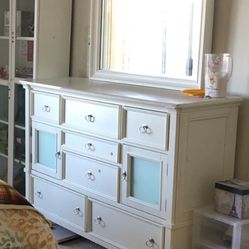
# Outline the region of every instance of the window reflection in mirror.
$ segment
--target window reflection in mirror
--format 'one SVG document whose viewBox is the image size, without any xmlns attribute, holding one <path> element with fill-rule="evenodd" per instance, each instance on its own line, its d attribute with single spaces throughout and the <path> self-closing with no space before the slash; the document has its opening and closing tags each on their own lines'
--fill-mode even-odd
<svg viewBox="0 0 249 249">
<path fill-rule="evenodd" d="M 202 61 L 202 57 L 205 47 L 204 41 L 205 15 L 207 8 L 207 4 L 205 0 L 102 0 L 100 5 L 101 11 L 99 39 L 100 48 L 99 50 L 99 61 L 97 71 L 101 77 L 125 79 L 129 81 L 129 79 L 147 81 L 159 82 L 163 84 L 167 82 L 174 82 L 179 83 L 179 80 L 183 80 L 191 85 L 197 83 L 200 78 L 200 73 Z M 213 1 L 210 0 L 209 4 Z"/>
</svg>

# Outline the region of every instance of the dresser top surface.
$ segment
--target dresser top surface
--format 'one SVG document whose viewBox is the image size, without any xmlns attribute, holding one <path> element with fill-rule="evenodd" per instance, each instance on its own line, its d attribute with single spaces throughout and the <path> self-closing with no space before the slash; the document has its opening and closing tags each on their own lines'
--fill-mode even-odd
<svg viewBox="0 0 249 249">
<path fill-rule="evenodd" d="M 113 101 L 125 101 L 148 105 L 149 104 L 165 108 L 184 108 L 196 106 L 216 105 L 231 104 L 238 104 L 242 101 L 240 97 L 231 96 L 224 98 L 217 98 L 213 99 L 184 95 L 181 91 L 164 89 L 159 88 L 139 86 L 124 84 L 97 81 L 81 78 L 75 78 L 71 77 L 69 78 L 47 79 L 20 80 L 23 85 L 29 85 L 33 88 L 43 88 L 54 92 L 77 94 L 90 97 L 103 98 Z"/>
</svg>

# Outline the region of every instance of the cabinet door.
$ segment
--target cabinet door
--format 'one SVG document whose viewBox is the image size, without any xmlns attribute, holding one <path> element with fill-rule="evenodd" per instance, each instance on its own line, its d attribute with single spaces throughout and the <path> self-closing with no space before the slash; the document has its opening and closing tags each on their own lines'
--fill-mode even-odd
<svg viewBox="0 0 249 249">
<path fill-rule="evenodd" d="M 8 87 L 3 85 L 0 85 L 0 179 L 7 181 L 8 177 Z"/>
<path fill-rule="evenodd" d="M 164 217 L 166 214 L 166 204 L 167 174 L 167 155 L 150 151 L 145 150 L 136 148 L 131 146 L 124 146 L 123 153 L 123 161 L 122 184 L 122 202 L 127 205 L 134 207 L 143 211 L 149 212 L 155 215 Z"/>
<path fill-rule="evenodd" d="M 50 126 L 39 123 L 33 122 L 32 125 L 33 129 L 32 134 L 33 134 L 32 139 L 33 152 L 34 152 L 32 160 L 32 169 L 37 171 L 48 175 L 60 179 L 62 175 L 61 162 L 61 155 L 60 146 L 61 148 L 62 135 L 60 129 Z"/>
<path fill-rule="evenodd" d="M 24 172 L 25 162 L 25 91 L 21 84 L 15 84 L 15 91 L 14 114 L 14 153 L 13 176 L 13 185 L 20 193 L 25 194 L 25 176 Z"/>
<path fill-rule="evenodd" d="M 9 76 L 9 37 L 10 23 L 11 25 L 10 18 L 10 1 L 8 0 L 1 0 L 0 5 L 0 79 L 8 80 Z"/>
<path fill-rule="evenodd" d="M 15 31 L 16 36 L 15 47 L 15 77 L 25 78 L 33 76 L 33 60 L 34 38 L 34 16 L 35 2 L 37 1 L 31 0 L 16 0 Z"/>
</svg>

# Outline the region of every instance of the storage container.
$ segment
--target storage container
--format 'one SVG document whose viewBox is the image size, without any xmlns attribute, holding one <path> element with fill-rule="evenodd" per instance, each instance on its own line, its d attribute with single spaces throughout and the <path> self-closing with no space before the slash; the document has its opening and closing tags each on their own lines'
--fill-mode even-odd
<svg viewBox="0 0 249 249">
<path fill-rule="evenodd" d="M 232 217 L 227 216 L 216 212 L 213 207 L 204 207 L 194 211 L 194 216 L 192 249 L 249 249 L 249 219 L 245 219 L 243 220 Z"/>
<path fill-rule="evenodd" d="M 238 218 L 243 219 L 249 218 L 249 182 L 244 181 L 236 179 L 232 179 L 232 180 L 221 181 L 215 183 L 215 208 L 218 212 Z"/>
</svg>

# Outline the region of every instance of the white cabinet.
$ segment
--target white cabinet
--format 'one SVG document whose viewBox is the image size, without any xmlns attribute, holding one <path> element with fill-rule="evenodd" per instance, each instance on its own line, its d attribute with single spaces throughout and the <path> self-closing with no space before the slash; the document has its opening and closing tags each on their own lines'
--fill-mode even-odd
<svg viewBox="0 0 249 249">
<path fill-rule="evenodd" d="M 230 97 L 223 99 L 202 99 L 183 95 L 179 92 L 141 87 L 123 86 L 93 82 L 85 79 L 74 78 L 53 80 L 21 81 L 26 87 L 26 92 L 32 112 L 28 113 L 33 127 L 32 144 L 27 140 L 26 152 L 33 154 L 33 162 L 26 164 L 27 177 L 32 184 L 28 185 L 29 193 L 28 198 L 46 215 L 54 221 L 110 249 L 138 249 L 142 248 L 165 249 L 187 249 L 191 248 L 193 210 L 197 207 L 213 203 L 214 185 L 216 181 L 233 177 L 238 107 L 241 100 L 235 97 Z M 72 219 L 68 213 L 64 219 L 58 218 L 56 209 L 51 209 L 48 202 L 40 203 L 38 199 L 40 190 L 35 187 L 40 180 L 46 192 L 52 186 L 54 198 L 60 203 L 65 200 L 62 196 L 64 191 L 68 203 L 75 199 L 75 195 L 84 201 L 83 206 L 77 205 L 85 216 L 82 228 L 69 225 Z M 140 96 L 140 100 L 127 94 L 134 90 L 133 96 Z M 141 92 L 145 99 L 141 101 Z M 53 195 L 49 193 L 51 200 Z"/>
<path fill-rule="evenodd" d="M 25 157 L 25 92 L 18 80 L 25 78 L 43 78 L 68 76 L 69 70 L 70 37 L 71 29 L 71 16 L 72 0 L 0 0 L 0 93 L 1 97 L 0 110 L 0 130 L 1 134 L 0 143 L 0 178 L 7 181 L 22 193 L 25 194 L 25 179 L 24 175 Z"/>
</svg>

